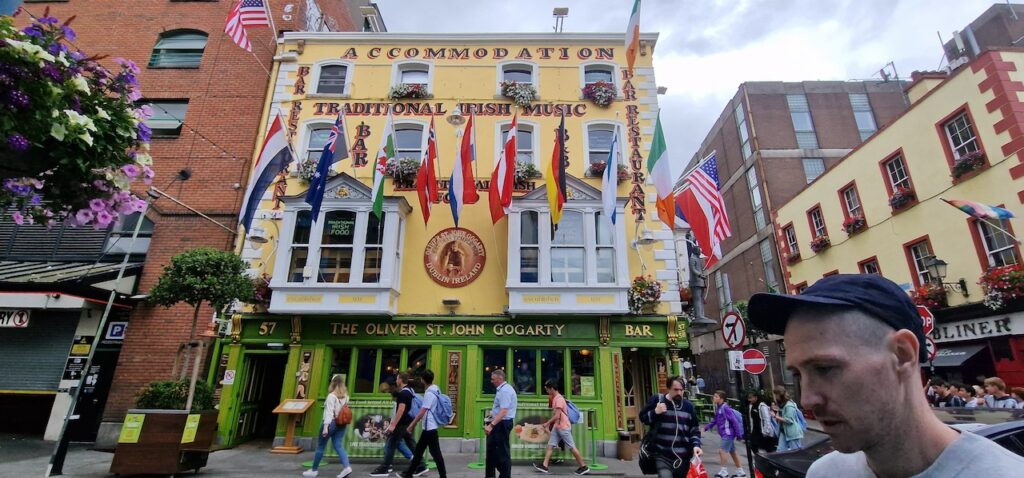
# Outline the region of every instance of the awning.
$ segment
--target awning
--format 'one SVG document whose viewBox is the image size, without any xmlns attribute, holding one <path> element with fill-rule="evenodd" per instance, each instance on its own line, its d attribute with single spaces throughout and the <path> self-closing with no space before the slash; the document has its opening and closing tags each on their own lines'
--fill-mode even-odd
<svg viewBox="0 0 1024 478">
<path fill-rule="evenodd" d="M 935 359 L 931 364 L 925 362 L 921 364 L 924 368 L 933 365 L 936 367 L 952 367 L 959 366 L 986 347 L 983 343 L 982 345 L 972 345 L 954 346 L 946 348 L 940 348 L 937 352 Z"/>
</svg>

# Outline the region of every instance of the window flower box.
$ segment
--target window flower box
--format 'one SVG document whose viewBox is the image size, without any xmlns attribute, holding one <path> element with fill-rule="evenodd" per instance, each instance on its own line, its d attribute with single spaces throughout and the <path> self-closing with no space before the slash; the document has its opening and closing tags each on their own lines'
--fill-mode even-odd
<svg viewBox="0 0 1024 478">
<path fill-rule="evenodd" d="M 787 262 L 788 264 L 792 264 L 797 262 L 801 260 L 801 256 L 799 252 L 789 254 L 787 258 Z"/>
<path fill-rule="evenodd" d="M 913 201 L 916 197 L 915 191 L 912 189 L 904 187 L 897 187 L 889 199 L 889 204 L 892 210 L 898 210 L 902 208 Z"/>
<path fill-rule="evenodd" d="M 638 276 L 633 279 L 632 284 L 628 292 L 628 301 L 630 310 L 635 314 L 646 313 L 651 313 L 659 302 L 662 290 L 659 282 L 650 276 Z"/>
<path fill-rule="evenodd" d="M 541 173 L 532 162 L 526 161 L 516 161 L 516 164 L 514 174 L 514 182 L 517 184 L 523 184 L 528 180 L 541 177 Z"/>
<path fill-rule="evenodd" d="M 816 236 L 810 243 L 810 247 L 813 252 L 817 253 L 822 251 L 826 249 L 832 245 L 828 236 Z"/>
<path fill-rule="evenodd" d="M 598 81 L 586 85 L 582 90 L 583 97 L 591 101 L 596 105 L 600 107 L 607 107 L 614 101 L 617 96 L 617 92 L 614 85 L 610 83 L 602 81 Z"/>
<path fill-rule="evenodd" d="M 981 169 L 985 163 L 985 157 L 983 152 L 979 150 L 965 154 L 956 159 L 954 162 L 952 170 L 952 175 L 954 179 L 958 179 L 971 172 Z"/>
<path fill-rule="evenodd" d="M 979 282 L 985 292 L 984 304 L 992 310 L 999 310 L 1004 308 L 1007 302 L 1024 297 L 1024 265 L 1014 265 L 992 268 L 982 275 Z"/>
<path fill-rule="evenodd" d="M 427 85 L 416 83 L 401 83 L 391 87 L 389 91 L 388 98 L 393 101 L 401 99 L 415 99 L 428 98 L 429 96 L 427 89 Z"/>
<path fill-rule="evenodd" d="M 866 221 L 863 215 L 856 215 L 848 218 L 844 221 L 842 226 L 844 230 L 848 235 L 852 235 L 862 230 L 866 227 Z"/>
<path fill-rule="evenodd" d="M 529 107 L 533 101 L 537 98 L 537 91 L 532 84 L 507 80 L 500 83 L 500 88 L 502 95 L 512 100 L 517 106 L 524 107 Z"/>
<path fill-rule="evenodd" d="M 393 179 L 396 188 L 412 188 L 420 166 L 420 161 L 413 158 L 403 157 L 401 158 L 393 158 L 388 160 L 385 166 L 385 175 Z"/>
<path fill-rule="evenodd" d="M 927 284 L 916 289 L 913 294 L 913 299 L 915 304 L 924 306 L 930 309 L 944 308 L 948 306 L 947 293 L 943 286 L 934 284 Z"/>
<path fill-rule="evenodd" d="M 604 161 L 592 163 L 588 168 L 587 173 L 589 177 L 601 178 L 604 174 L 607 165 Z M 625 165 L 619 163 L 617 166 L 616 176 L 617 182 L 621 182 L 629 178 L 629 172 Z"/>
</svg>

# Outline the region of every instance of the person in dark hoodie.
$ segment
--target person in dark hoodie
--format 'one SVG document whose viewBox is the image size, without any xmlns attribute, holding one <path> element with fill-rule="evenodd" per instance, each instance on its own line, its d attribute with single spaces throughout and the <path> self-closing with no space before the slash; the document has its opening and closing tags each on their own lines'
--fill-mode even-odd
<svg viewBox="0 0 1024 478">
<path fill-rule="evenodd" d="M 700 429 L 695 408 L 692 403 L 684 398 L 684 380 L 676 376 L 666 379 L 667 394 L 658 394 L 651 397 L 639 416 L 642 422 L 651 426 L 651 433 L 655 434 L 654 440 L 659 452 L 655 462 L 657 468 L 658 478 L 686 478 L 690 467 L 690 461 L 694 456 L 702 456 L 700 433 Z"/>
<path fill-rule="evenodd" d="M 714 391 L 713 400 L 715 407 L 714 419 L 704 427 L 704 432 L 716 427 L 721 438 L 721 446 L 719 452 L 722 469 L 714 476 L 724 478 L 734 477 L 739 478 L 747 476 L 740 463 L 740 459 L 735 446 L 735 440 L 743 440 L 743 427 L 739 413 L 733 410 L 726 401 L 727 395 L 723 390 Z M 737 471 L 735 475 L 729 475 L 727 467 L 728 459 L 727 454 L 731 456 Z"/>
</svg>

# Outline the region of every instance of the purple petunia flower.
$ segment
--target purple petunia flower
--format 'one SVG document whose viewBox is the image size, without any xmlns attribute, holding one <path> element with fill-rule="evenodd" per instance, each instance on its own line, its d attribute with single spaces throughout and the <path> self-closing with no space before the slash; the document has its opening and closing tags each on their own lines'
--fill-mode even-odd
<svg viewBox="0 0 1024 478">
<path fill-rule="evenodd" d="M 23 29 L 22 32 L 27 35 L 38 38 L 43 38 L 43 34 L 41 30 L 38 26 L 32 25 Z"/>
<path fill-rule="evenodd" d="M 23 215 L 19 212 L 15 211 L 17 212 L 12 213 L 12 220 L 18 225 L 23 225 L 25 221 Z"/>
<path fill-rule="evenodd" d="M 37 19 L 37 22 L 41 24 L 48 24 L 53 25 L 59 23 L 59 21 L 57 18 L 50 16 L 46 16 L 48 17 L 42 17 Z"/>
<path fill-rule="evenodd" d="M 132 61 L 124 58 L 115 58 L 114 61 L 117 64 L 129 70 L 134 74 L 138 74 L 140 71 L 139 67 Z"/>
<path fill-rule="evenodd" d="M 139 169 L 136 165 L 132 164 L 126 164 L 121 168 L 123 173 L 130 178 L 136 178 L 140 173 Z"/>
<path fill-rule="evenodd" d="M 55 82 L 60 83 L 64 81 L 64 74 L 59 68 L 52 64 L 47 64 L 41 68 L 41 71 L 44 76 L 51 79 Z"/>
<path fill-rule="evenodd" d="M 41 196 L 36 194 L 32 196 L 30 200 L 30 204 L 36 206 L 40 205 L 42 201 Z"/>
<path fill-rule="evenodd" d="M 76 61 L 80 61 L 86 58 L 85 54 L 80 51 L 76 50 L 71 52 L 70 53 L 71 58 Z"/>
<path fill-rule="evenodd" d="M 73 98 L 72 96 L 72 110 L 73 110 L 78 113 L 82 113 L 80 98 L 78 96 L 74 96 Z"/>
<path fill-rule="evenodd" d="M 22 135 L 18 133 L 12 133 L 8 138 L 8 145 L 11 150 L 17 152 L 23 152 L 28 150 L 30 145 L 28 140 Z"/>
<path fill-rule="evenodd" d="M 96 221 L 96 225 L 97 229 L 104 228 L 110 224 L 114 220 L 114 216 L 107 211 L 103 210 L 96 213 L 95 217 Z"/>
<path fill-rule="evenodd" d="M 89 206 L 91 210 L 96 212 L 103 211 L 107 209 L 107 203 L 102 199 L 96 198 L 89 201 Z"/>
<path fill-rule="evenodd" d="M 92 211 L 88 209 L 80 209 L 75 215 L 75 219 L 78 225 L 84 225 L 89 223 L 94 219 L 94 215 Z"/>
<path fill-rule="evenodd" d="M 23 92 L 19 90 L 9 90 L 7 96 L 7 103 L 16 108 L 17 109 L 27 109 L 30 104 L 30 99 L 28 95 Z"/>
<path fill-rule="evenodd" d="M 138 128 L 138 139 L 143 142 L 149 142 L 152 135 L 152 131 L 150 127 L 144 123 L 139 123 Z"/>
<path fill-rule="evenodd" d="M 66 39 L 70 41 L 74 41 L 77 37 L 76 33 L 72 28 L 67 25 L 61 25 L 61 29 L 63 32 Z"/>
</svg>

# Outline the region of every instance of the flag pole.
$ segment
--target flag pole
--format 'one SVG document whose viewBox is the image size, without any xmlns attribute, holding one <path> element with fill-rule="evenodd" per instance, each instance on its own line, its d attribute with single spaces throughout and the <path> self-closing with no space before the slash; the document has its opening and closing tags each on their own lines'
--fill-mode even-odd
<svg viewBox="0 0 1024 478">
<path fill-rule="evenodd" d="M 988 225 L 1002 232 L 1015 241 L 1019 245 L 1024 243 L 1014 235 L 1008 231 L 997 225 L 987 222 Z M 944 198 L 940 197 L 939 199 L 958 210 L 964 212 Z M 999 219 L 1000 225 L 1003 220 Z M 974 218 L 976 216 L 970 215 Z M 985 218 L 978 218 L 979 220 Z"/>
<path fill-rule="evenodd" d="M 272 10 L 270 6 L 270 0 L 264 0 L 264 8 L 267 14 L 268 19 L 270 23 L 270 27 L 272 31 L 272 36 L 276 45 L 277 31 L 273 18 Z M 276 46 L 274 47 L 276 52 Z"/>
</svg>

